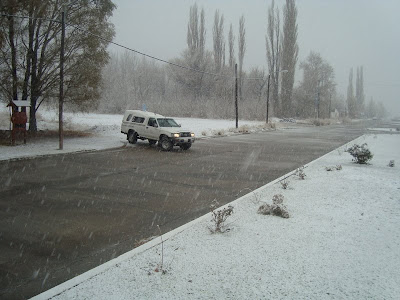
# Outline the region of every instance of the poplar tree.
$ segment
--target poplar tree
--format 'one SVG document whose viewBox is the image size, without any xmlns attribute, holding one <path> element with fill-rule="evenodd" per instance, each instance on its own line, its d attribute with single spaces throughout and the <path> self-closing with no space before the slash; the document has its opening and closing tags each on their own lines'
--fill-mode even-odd
<svg viewBox="0 0 400 300">
<path fill-rule="evenodd" d="M 273 109 L 275 114 L 278 115 L 279 113 L 279 92 L 278 88 L 279 84 L 279 77 L 281 49 L 280 22 L 279 9 L 275 9 L 274 0 L 268 10 L 268 22 L 266 40 L 266 51 L 268 66 L 270 77 L 270 83 L 272 90 L 272 95 Z"/>
<path fill-rule="evenodd" d="M 356 115 L 356 103 L 354 95 L 353 80 L 353 68 L 351 68 L 350 71 L 349 76 L 349 80 L 347 92 L 347 99 L 348 113 L 349 117 L 354 118 Z"/>
<path fill-rule="evenodd" d="M 295 0 L 287 0 L 283 10 L 283 27 L 282 52 L 281 69 L 289 71 L 286 73 L 282 73 L 281 90 L 281 99 L 282 111 L 281 115 L 285 117 L 290 117 L 293 112 L 292 109 L 292 95 L 294 83 L 296 65 L 298 58 L 298 52 L 299 48 L 297 42 L 298 27 L 297 24 L 297 10 Z"/>
</svg>

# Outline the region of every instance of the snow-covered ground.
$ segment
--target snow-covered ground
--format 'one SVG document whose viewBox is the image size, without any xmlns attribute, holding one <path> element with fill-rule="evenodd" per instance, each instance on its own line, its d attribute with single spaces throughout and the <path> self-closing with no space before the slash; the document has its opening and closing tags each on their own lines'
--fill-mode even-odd
<svg viewBox="0 0 400 300">
<path fill-rule="evenodd" d="M 210 213 L 169 233 L 159 237 L 115 259 L 40 295 L 36 299 L 100 299 L 400 299 L 400 173 L 397 165 L 400 161 L 400 136 L 384 134 L 364 136 L 355 141 L 360 144 L 366 142 L 374 156 L 370 165 L 358 165 L 353 163 L 344 146 L 307 165 L 305 169 L 306 177 L 304 181 L 294 176 L 288 177 L 289 189 L 282 189 L 279 179 L 231 203 L 234 207 L 234 213 L 226 220 L 230 231 L 223 234 L 212 234 L 208 228 L 212 226 Z M 290 215 L 289 219 L 257 214 L 258 207 L 263 203 L 270 203 L 274 194 L 282 194 Z M 342 165 L 342 170 L 327 171 L 326 167 Z M 395 160 L 395 167 L 388 167 L 389 160 Z"/>
<path fill-rule="evenodd" d="M 84 151 L 99 150 L 120 147 L 127 144 L 126 135 L 120 133 L 121 122 L 123 115 L 96 114 L 92 113 L 64 113 L 64 129 L 89 133 L 91 136 L 83 137 L 65 137 L 63 146 L 63 150 L 59 150 L 59 142 L 58 137 L 48 138 L 37 140 L 29 139 L 26 145 L 22 144 L 20 140 L 17 145 L 12 147 L 0 145 L 0 160 L 30 157 L 41 155 L 57 154 Z M 184 127 L 193 130 L 197 138 L 204 138 L 212 136 L 234 134 L 235 120 L 217 120 L 186 118 L 176 118 L 176 121 Z M 50 111 L 42 110 L 37 117 L 37 125 L 39 130 L 58 130 L 58 115 L 56 111 Z M 263 126 L 265 122 L 251 121 L 241 121 L 239 123 L 239 130 L 255 130 Z M 5 107 L 0 107 L 0 130 L 9 130 L 9 113 Z"/>
</svg>

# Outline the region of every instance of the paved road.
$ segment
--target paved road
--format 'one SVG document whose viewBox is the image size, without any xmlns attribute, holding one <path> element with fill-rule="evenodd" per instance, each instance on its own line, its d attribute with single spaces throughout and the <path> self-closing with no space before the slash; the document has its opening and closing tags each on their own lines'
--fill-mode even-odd
<svg viewBox="0 0 400 300">
<path fill-rule="evenodd" d="M 72 154 L 0 163 L 0 298 L 21 299 L 35 295 L 119 255 L 135 247 L 141 239 L 158 235 L 157 224 L 166 232 L 208 212 L 211 201 L 216 198 L 223 205 L 248 192 L 248 188 L 253 190 L 298 167 L 354 139 L 363 133 L 362 127 L 329 126 L 301 128 L 235 136 L 200 140 L 188 151 L 162 152 L 144 142 L 133 147 L 88 153 Z"/>
</svg>

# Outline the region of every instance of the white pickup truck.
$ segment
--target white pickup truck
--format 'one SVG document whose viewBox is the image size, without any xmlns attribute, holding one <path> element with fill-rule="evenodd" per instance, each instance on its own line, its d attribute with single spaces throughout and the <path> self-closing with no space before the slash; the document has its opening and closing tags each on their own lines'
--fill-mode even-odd
<svg viewBox="0 0 400 300">
<path fill-rule="evenodd" d="M 152 146 L 158 142 L 158 144 L 163 150 L 168 151 L 172 150 L 173 146 L 178 146 L 184 150 L 188 150 L 195 141 L 195 134 L 189 130 L 184 129 L 171 118 L 167 118 L 161 115 L 155 113 L 136 110 L 126 110 L 121 125 L 121 133 L 126 134 L 128 142 L 132 144 L 136 143 L 138 139 L 145 140 L 147 139 Z"/>
</svg>

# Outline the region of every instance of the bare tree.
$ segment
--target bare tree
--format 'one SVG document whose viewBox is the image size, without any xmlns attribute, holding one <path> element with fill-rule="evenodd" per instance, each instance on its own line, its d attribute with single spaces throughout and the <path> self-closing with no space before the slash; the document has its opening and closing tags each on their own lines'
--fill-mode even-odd
<svg viewBox="0 0 400 300">
<path fill-rule="evenodd" d="M 277 7 L 275 10 L 274 0 L 268 10 L 268 23 L 266 39 L 266 47 L 267 59 L 270 77 L 271 82 L 272 94 L 273 109 L 275 114 L 279 116 L 279 77 L 281 49 L 280 34 L 280 23 L 279 10 Z"/>
<path fill-rule="evenodd" d="M 356 101 L 354 96 L 353 79 L 353 68 L 351 68 L 350 71 L 349 76 L 349 80 L 347 92 L 347 99 L 348 113 L 349 117 L 354 118 L 356 115 Z"/>
<path fill-rule="evenodd" d="M 289 71 L 286 73 L 282 73 L 281 92 L 281 103 L 282 107 L 281 114 L 285 117 L 289 117 L 292 112 L 292 93 L 294 84 L 295 72 L 298 56 L 297 31 L 298 31 L 297 20 L 297 10 L 295 0 L 287 0 L 283 10 L 283 15 L 284 21 L 283 25 L 282 54 L 281 69 Z"/>
<path fill-rule="evenodd" d="M 308 56 L 305 61 L 301 62 L 300 67 L 303 71 L 303 79 L 298 88 L 297 95 L 298 99 L 296 115 L 304 117 L 314 117 L 319 114 L 322 117 L 329 117 L 329 105 L 331 95 L 334 95 L 336 85 L 334 80 L 335 76 L 333 67 L 321 57 L 320 53 L 311 52 Z"/>
<path fill-rule="evenodd" d="M 363 73 L 363 66 L 359 67 L 357 67 L 356 82 L 356 113 L 360 116 L 364 114 L 365 110 L 364 100 L 365 98 L 364 92 Z"/>
<path fill-rule="evenodd" d="M 225 53 L 225 47 L 224 32 L 223 34 L 224 28 L 224 18 L 222 14 L 220 15 L 218 10 L 216 10 L 214 18 L 213 35 L 213 48 L 214 52 L 213 53 L 216 73 L 219 73 L 224 65 Z"/>
<path fill-rule="evenodd" d="M 199 56 L 199 59 L 202 59 L 204 55 L 205 45 L 206 32 L 205 27 L 205 16 L 204 9 L 202 9 L 199 16 L 197 4 L 190 7 L 189 18 L 187 33 L 187 40 L 188 48 L 191 54 L 191 55 L 195 55 Z"/>
<path fill-rule="evenodd" d="M 231 25 L 230 23 L 230 28 L 228 37 L 229 51 L 229 66 L 233 71 L 234 66 L 236 62 L 235 55 L 234 47 L 235 41 L 235 37 L 233 33 L 232 23 Z"/>
<path fill-rule="evenodd" d="M 372 97 L 371 97 L 366 108 L 366 113 L 367 117 L 372 118 L 377 116 L 377 111 L 378 109 L 376 104 Z"/>
<path fill-rule="evenodd" d="M 201 71 L 209 71 L 210 63 L 210 54 L 205 49 L 205 39 L 206 35 L 205 24 L 205 14 L 203 8 L 199 14 L 197 5 L 195 4 L 190 7 L 189 18 L 187 33 L 187 42 L 188 48 L 183 53 L 182 58 L 173 59 L 172 61 L 178 64 L 185 65 L 193 69 Z M 205 82 L 208 80 L 202 72 L 193 72 L 189 70 L 184 70 L 173 67 L 170 69 L 170 73 L 176 82 L 180 84 L 184 90 L 184 92 L 191 95 L 193 101 L 204 95 L 204 92 L 209 91 L 209 88 Z"/>
<path fill-rule="evenodd" d="M 243 83 L 243 62 L 246 49 L 246 42 L 245 37 L 246 33 L 245 28 L 245 19 L 243 15 L 242 16 L 239 21 L 239 31 L 238 44 L 238 48 L 239 66 L 238 64 L 239 70 L 239 79 L 240 77 L 239 86 L 239 95 L 240 99 L 243 99 L 242 89 Z"/>
</svg>

